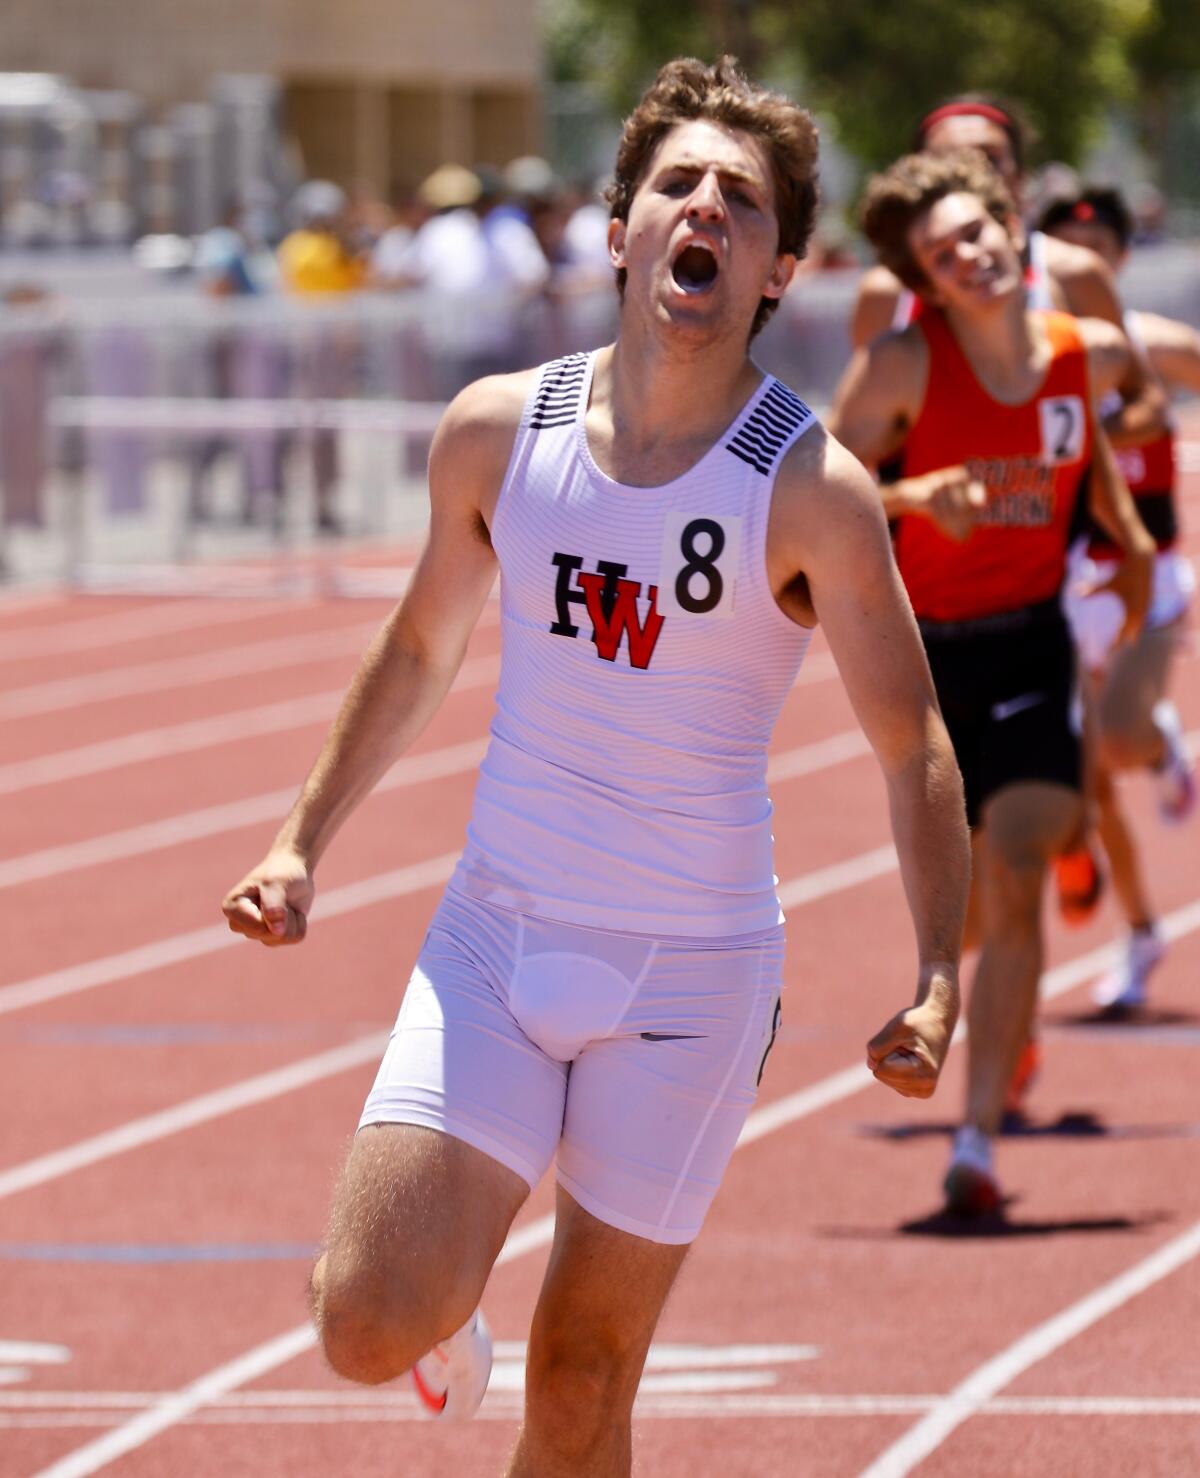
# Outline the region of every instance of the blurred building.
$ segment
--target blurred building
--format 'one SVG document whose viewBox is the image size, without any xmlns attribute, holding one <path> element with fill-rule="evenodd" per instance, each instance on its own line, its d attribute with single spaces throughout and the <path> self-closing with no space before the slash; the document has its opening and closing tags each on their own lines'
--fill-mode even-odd
<svg viewBox="0 0 1200 1478">
<path fill-rule="evenodd" d="M 227 198 L 316 176 L 384 194 L 394 185 L 414 185 L 443 161 L 503 163 L 542 147 L 538 0 L 443 0 L 434 6 L 394 0 L 188 0 L 5 0 L 0 105 L 0 226 L 5 241 L 24 244 L 128 239 L 132 229 L 197 232 L 218 219 Z"/>
</svg>

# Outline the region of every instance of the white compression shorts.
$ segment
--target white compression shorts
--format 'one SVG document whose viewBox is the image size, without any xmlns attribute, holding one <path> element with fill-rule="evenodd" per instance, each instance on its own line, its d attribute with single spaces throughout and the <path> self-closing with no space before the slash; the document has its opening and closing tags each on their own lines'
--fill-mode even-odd
<svg viewBox="0 0 1200 1478">
<path fill-rule="evenodd" d="M 1083 557 L 1074 561 L 1064 595 L 1063 607 L 1084 669 L 1092 673 L 1104 669 L 1117 642 L 1124 619 L 1124 603 L 1112 592 L 1082 593 L 1092 586 L 1109 578 L 1119 567 L 1117 562 Z M 1144 629 L 1148 631 L 1157 630 L 1178 620 L 1188 610 L 1196 584 L 1196 576 L 1188 560 L 1177 550 L 1165 550 L 1155 558 L 1151 598 Z"/>
<path fill-rule="evenodd" d="M 696 1237 L 756 1095 L 761 1071 L 778 1027 L 783 955 L 783 927 L 747 938 L 685 942 L 611 933 L 520 914 L 447 891 L 434 917 L 359 1125 L 408 1123 L 440 1130 L 478 1148 L 535 1186 L 556 1154 L 558 1182 L 586 1211 L 614 1227 L 657 1242 L 683 1245 Z"/>
</svg>

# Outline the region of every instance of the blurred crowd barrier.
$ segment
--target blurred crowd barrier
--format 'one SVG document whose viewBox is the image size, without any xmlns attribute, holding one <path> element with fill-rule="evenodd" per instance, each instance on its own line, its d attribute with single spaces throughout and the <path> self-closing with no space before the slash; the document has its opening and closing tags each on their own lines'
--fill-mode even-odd
<svg viewBox="0 0 1200 1478">
<path fill-rule="evenodd" d="M 570 293 L 449 297 L 422 291 L 357 294 L 299 301 L 277 296 L 215 300 L 178 285 L 90 295 L 50 288 L 9 290 L 0 311 L 0 563 L 9 581 L 50 577 L 100 587 L 158 580 L 166 588 L 189 588 L 180 571 L 261 560 L 278 572 L 280 552 L 308 547 L 323 535 L 339 550 L 417 533 L 428 512 L 425 467 L 430 438 L 446 402 L 468 380 L 605 343 L 615 333 L 618 303 L 611 288 Z M 860 274 L 853 268 L 803 274 L 756 345 L 755 357 L 817 407 L 826 405 L 849 356 L 847 325 Z M 1200 250 L 1163 245 L 1136 254 L 1123 284 L 1128 303 L 1200 324 Z"/>
</svg>

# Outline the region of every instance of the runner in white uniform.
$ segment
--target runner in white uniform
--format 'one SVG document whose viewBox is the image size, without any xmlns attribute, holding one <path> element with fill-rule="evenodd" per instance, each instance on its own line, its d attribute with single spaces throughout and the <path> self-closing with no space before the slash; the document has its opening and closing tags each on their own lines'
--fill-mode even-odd
<svg viewBox="0 0 1200 1478">
<path fill-rule="evenodd" d="M 935 1086 L 955 1022 L 968 855 L 961 785 L 871 481 L 791 392 L 755 368 L 746 346 L 783 294 L 814 223 L 816 136 L 810 117 L 784 98 L 757 90 L 727 61 L 670 63 L 626 123 L 613 188 L 609 244 L 622 301 L 619 342 L 601 352 L 469 386 L 448 410 L 430 456 L 431 538 L 404 599 L 369 650 L 317 763 L 269 855 L 224 900 L 231 927 L 271 945 L 304 937 L 316 863 L 343 818 L 428 720 L 448 688 L 500 564 L 503 671 L 465 852 L 427 936 L 337 1192 L 327 1246 L 312 1275 L 313 1308 L 326 1358 L 346 1378 L 377 1384 L 411 1368 L 423 1401 L 448 1415 L 470 1414 L 486 1386 L 490 1345 L 476 1305 L 514 1218 L 552 1157 L 559 1160 L 555 1244 L 530 1335 L 525 1419 L 509 1478 L 628 1474 L 632 1402 L 659 1312 L 734 1148 L 778 1021 L 782 944 L 765 779 L 767 739 L 819 615 L 848 692 L 884 770 L 919 959 L 916 1004 L 894 1015 L 866 1048 L 875 1076 L 901 1093 L 926 1097 Z"/>
</svg>

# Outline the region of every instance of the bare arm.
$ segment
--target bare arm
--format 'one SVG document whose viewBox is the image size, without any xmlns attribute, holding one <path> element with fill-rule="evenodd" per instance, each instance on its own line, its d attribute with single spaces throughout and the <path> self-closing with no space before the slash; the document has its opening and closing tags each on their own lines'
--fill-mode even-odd
<svg viewBox="0 0 1200 1478">
<path fill-rule="evenodd" d="M 449 408 L 435 437 L 429 464 L 431 515 L 429 536 L 407 593 L 369 645 L 309 776 L 265 859 L 228 894 L 222 906 L 232 929 L 267 943 L 289 943 L 303 938 L 313 895 L 312 872 L 341 824 L 434 715 L 458 670 L 465 648 L 497 571 L 485 520 L 503 475 L 523 396 L 506 381 L 482 381 L 464 391 Z"/>
<path fill-rule="evenodd" d="M 878 1077 L 902 1093 L 924 1097 L 933 1092 L 959 1011 L 958 969 L 971 868 L 961 778 L 937 703 L 920 637 L 891 553 L 885 520 L 870 476 L 834 439 L 814 430 L 790 453 L 776 489 L 771 538 L 773 568 L 784 560 L 804 576 L 855 712 L 882 768 L 887 785 L 893 833 L 917 941 L 918 981 L 914 1006 L 897 1014 L 868 1046 L 869 1063 Z"/>
<path fill-rule="evenodd" d="M 889 270 L 880 265 L 867 270 L 860 281 L 850 325 L 850 340 L 855 349 L 864 349 L 878 336 L 893 327 L 898 303 L 904 290 L 902 285 Z"/>
<path fill-rule="evenodd" d="M 839 441 L 872 472 L 898 451 L 908 428 L 920 412 L 928 371 L 928 351 L 922 335 L 911 329 L 889 334 L 854 355 L 836 391 L 828 425 Z M 979 512 L 986 506 L 986 490 L 959 465 L 879 485 L 877 491 L 888 519 L 910 514 L 930 518 L 951 538 L 964 541 L 972 530 Z"/>
<path fill-rule="evenodd" d="M 1200 334 L 1189 325 L 1152 313 L 1138 313 L 1138 328 L 1145 345 L 1152 367 L 1164 382 L 1169 391 L 1182 390 L 1200 395 Z"/>
</svg>

